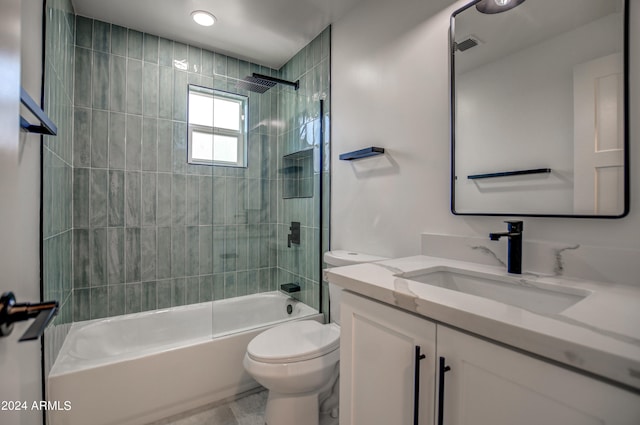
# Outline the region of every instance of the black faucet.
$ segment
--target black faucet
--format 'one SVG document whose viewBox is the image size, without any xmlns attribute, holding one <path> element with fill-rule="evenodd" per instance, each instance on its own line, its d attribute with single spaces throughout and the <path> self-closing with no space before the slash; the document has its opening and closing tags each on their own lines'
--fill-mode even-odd
<svg viewBox="0 0 640 425">
<path fill-rule="evenodd" d="M 290 234 L 288 234 L 287 239 L 287 244 L 288 248 L 291 248 L 291 244 L 294 244 L 299 245 L 300 243 L 300 233 L 301 231 L 300 222 L 291 222 L 290 230 Z"/>
<path fill-rule="evenodd" d="M 522 274 L 522 243 L 523 221 L 504 221 L 508 224 L 507 232 L 497 233 L 490 233 L 489 236 L 491 240 L 496 241 L 503 237 L 508 237 L 507 260 L 507 269 L 508 273 L 518 274 Z"/>
</svg>

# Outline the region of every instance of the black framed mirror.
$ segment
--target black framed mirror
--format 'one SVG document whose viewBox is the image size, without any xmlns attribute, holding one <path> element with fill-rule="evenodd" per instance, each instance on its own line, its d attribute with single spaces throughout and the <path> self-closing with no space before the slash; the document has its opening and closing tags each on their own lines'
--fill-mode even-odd
<svg viewBox="0 0 640 425">
<path fill-rule="evenodd" d="M 625 217 L 629 209 L 628 70 L 628 0 L 476 0 L 455 11 L 451 16 L 450 35 L 451 102 L 451 211 L 458 215 L 488 215 L 611 218 Z"/>
</svg>

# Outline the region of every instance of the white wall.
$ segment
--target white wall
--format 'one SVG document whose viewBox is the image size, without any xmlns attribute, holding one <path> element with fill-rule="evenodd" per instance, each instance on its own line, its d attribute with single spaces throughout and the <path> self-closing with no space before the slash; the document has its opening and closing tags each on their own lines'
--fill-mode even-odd
<svg viewBox="0 0 640 425">
<path fill-rule="evenodd" d="M 333 25 L 332 58 L 332 249 L 342 248 L 395 257 L 419 254 L 421 232 L 486 237 L 489 232 L 504 229 L 503 217 L 455 217 L 450 211 L 450 175 L 448 30 L 450 13 L 466 2 L 446 0 L 399 0 L 395 2 L 384 0 L 366 0 Z M 616 220 L 543 218 L 525 218 L 525 239 L 640 249 L 640 129 L 640 121 L 631 119 L 631 213 L 625 218 Z M 632 24 L 640 21 L 640 0 L 631 0 L 631 12 L 630 117 L 637 117 L 640 98 L 640 75 L 640 42 L 640 27 Z M 372 145 L 386 147 L 388 155 L 355 162 L 338 161 L 339 153 Z"/>
<path fill-rule="evenodd" d="M 0 270 L 0 292 L 14 291 L 18 302 L 38 302 L 40 297 L 39 280 L 39 245 L 40 177 L 40 137 L 19 132 L 18 124 L 19 106 L 19 90 L 21 83 L 34 99 L 39 101 L 41 82 L 41 26 L 42 4 L 37 0 L 3 0 L 0 9 Z M 30 409 L 32 401 L 41 401 L 41 382 L 40 341 L 17 343 L 18 339 L 31 323 L 22 322 L 15 325 L 13 333 L 8 337 L 0 339 L 0 375 L 3 381 L 0 387 L 0 400 L 12 400 L 27 401 Z M 4 425 L 34 425 L 43 423 L 40 411 L 13 412 L 0 411 L 0 422 Z M 22 44 L 22 82 L 21 77 L 21 40 Z"/>
</svg>

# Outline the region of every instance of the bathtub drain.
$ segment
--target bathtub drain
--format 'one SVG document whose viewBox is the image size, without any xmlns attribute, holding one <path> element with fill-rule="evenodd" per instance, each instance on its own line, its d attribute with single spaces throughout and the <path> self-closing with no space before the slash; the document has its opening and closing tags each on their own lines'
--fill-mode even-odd
<svg viewBox="0 0 640 425">
<path fill-rule="evenodd" d="M 288 304 L 286 310 L 289 315 L 291 315 L 293 311 L 293 306 L 290 304 Z"/>
</svg>

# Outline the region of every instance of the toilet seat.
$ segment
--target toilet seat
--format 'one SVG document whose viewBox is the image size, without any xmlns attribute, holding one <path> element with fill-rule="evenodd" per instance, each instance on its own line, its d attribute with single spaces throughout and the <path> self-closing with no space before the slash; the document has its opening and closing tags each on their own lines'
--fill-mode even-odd
<svg viewBox="0 0 640 425">
<path fill-rule="evenodd" d="M 323 325 L 316 321 L 310 320 L 305 320 L 288 323 L 274 327 L 262 333 L 256 337 L 248 344 L 247 353 L 250 358 L 256 361 L 264 363 L 285 363 L 300 362 L 320 357 L 339 348 L 340 328 L 333 324 Z"/>
</svg>

